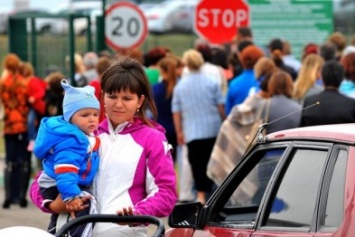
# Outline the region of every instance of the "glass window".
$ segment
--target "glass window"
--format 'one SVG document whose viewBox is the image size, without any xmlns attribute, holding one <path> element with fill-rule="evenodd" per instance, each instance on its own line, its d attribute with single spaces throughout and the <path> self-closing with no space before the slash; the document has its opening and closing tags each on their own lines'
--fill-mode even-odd
<svg viewBox="0 0 355 237">
<path fill-rule="evenodd" d="M 299 149 L 294 152 L 277 192 L 269 211 L 269 215 L 265 224 L 266 226 L 289 227 L 309 227 L 312 221 L 316 207 L 317 195 L 323 174 L 328 151 L 322 150 Z"/>
<path fill-rule="evenodd" d="M 348 152 L 344 150 L 340 150 L 337 159 L 332 175 L 327 201 L 325 217 L 324 226 L 327 227 L 339 227 L 343 219 L 344 205 L 344 194 L 346 174 L 346 166 L 347 162 Z"/>
<path fill-rule="evenodd" d="M 229 206 L 238 207 L 252 206 L 259 205 L 265 191 L 267 185 L 274 171 L 276 166 L 285 150 L 284 147 L 283 149 L 264 151 L 259 152 L 258 154 L 253 154 L 256 156 L 263 156 L 260 160 L 249 173 L 239 185 L 233 194 L 229 202 Z"/>
</svg>

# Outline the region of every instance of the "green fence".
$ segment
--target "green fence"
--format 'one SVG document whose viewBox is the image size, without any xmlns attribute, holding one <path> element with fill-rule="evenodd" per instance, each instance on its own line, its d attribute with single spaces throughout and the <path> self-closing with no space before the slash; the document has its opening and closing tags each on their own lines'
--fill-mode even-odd
<svg viewBox="0 0 355 237">
<path fill-rule="evenodd" d="M 65 58 L 69 53 L 69 35 L 55 35 L 47 33 L 49 34 L 43 34 L 36 36 L 37 46 L 35 52 L 31 52 L 31 38 L 29 34 L 27 40 L 28 46 L 28 60 L 31 61 L 32 55 L 34 53 L 36 54 L 36 74 L 41 77 L 45 77 L 48 66 L 54 65 L 58 67 L 61 72 L 68 76 L 70 75 L 70 70 L 65 64 Z M 142 51 L 146 52 L 153 47 L 159 45 L 169 47 L 176 55 L 181 56 L 185 50 L 192 48 L 195 40 L 198 36 L 191 34 L 168 34 L 164 35 L 149 35 L 144 43 L 141 47 Z M 76 52 L 83 53 L 87 51 L 87 38 L 84 36 L 76 36 L 74 41 Z M 0 38 L 0 58 L 1 62 L 4 57 L 9 51 L 9 37 L 3 34 Z M 93 45 L 96 45 L 96 37 L 92 36 Z"/>
</svg>

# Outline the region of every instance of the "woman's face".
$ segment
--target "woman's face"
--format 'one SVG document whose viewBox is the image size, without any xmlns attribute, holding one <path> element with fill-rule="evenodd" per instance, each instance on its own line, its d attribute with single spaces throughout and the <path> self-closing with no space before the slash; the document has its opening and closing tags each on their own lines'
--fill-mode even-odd
<svg viewBox="0 0 355 237">
<path fill-rule="evenodd" d="M 141 106 L 144 100 L 144 94 L 139 98 L 137 94 L 131 92 L 128 90 L 124 90 L 126 91 L 115 92 L 111 94 L 105 93 L 104 96 L 105 111 L 113 126 L 115 129 L 118 125 L 127 121 L 129 122 L 133 122 L 134 115 Z"/>
</svg>

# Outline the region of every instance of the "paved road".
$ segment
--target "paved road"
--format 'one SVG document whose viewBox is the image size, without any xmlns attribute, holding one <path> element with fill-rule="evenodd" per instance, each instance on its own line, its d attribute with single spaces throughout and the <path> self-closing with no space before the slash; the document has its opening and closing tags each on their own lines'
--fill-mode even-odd
<svg viewBox="0 0 355 237">
<path fill-rule="evenodd" d="M 49 215 L 44 213 L 39 210 L 30 202 L 27 208 L 21 208 L 17 205 L 13 205 L 8 209 L 1 209 L 0 214 L 0 229 L 7 227 L 16 226 L 27 226 L 34 227 L 42 229 L 46 229 L 48 221 Z M 0 153 L 0 204 L 2 205 L 4 201 L 4 195 L 5 197 L 3 186 L 3 181 L 4 159 L 4 155 Z"/>
<path fill-rule="evenodd" d="M 9 209 L 3 209 L 0 205 L 0 230 L 7 227 L 18 226 L 24 226 L 33 227 L 41 229 L 46 230 L 49 219 L 49 214 L 42 213 L 39 209 L 37 209 L 29 200 L 29 204 L 27 208 L 21 208 L 17 205 L 13 204 Z M 3 171 L 4 161 L 0 153 L 0 204 L 2 205 L 4 201 L 3 177 Z M 156 229 L 155 225 L 148 226 L 148 236 L 150 236 Z M 167 222 L 167 218 L 164 218 L 166 229 L 168 228 Z"/>
</svg>

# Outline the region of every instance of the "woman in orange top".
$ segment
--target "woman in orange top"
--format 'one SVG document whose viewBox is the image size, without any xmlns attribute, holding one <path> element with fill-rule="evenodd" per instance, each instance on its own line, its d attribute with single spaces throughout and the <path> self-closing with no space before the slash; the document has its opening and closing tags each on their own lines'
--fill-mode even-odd
<svg viewBox="0 0 355 237">
<path fill-rule="evenodd" d="M 27 102 L 28 101 L 27 84 L 26 80 L 19 74 L 20 60 L 18 56 L 14 54 L 9 54 L 4 58 L 3 67 L 7 72 L 1 80 L 0 87 L 0 99 L 1 99 L 5 109 L 4 126 L 5 149 L 6 153 L 5 158 L 4 183 L 5 189 L 5 200 L 3 204 L 3 208 L 9 208 L 12 203 L 18 202 L 21 207 L 27 207 L 26 195 L 30 178 L 31 166 L 31 153 L 27 151 L 28 140 L 27 135 L 27 116 L 29 108 Z"/>
</svg>

